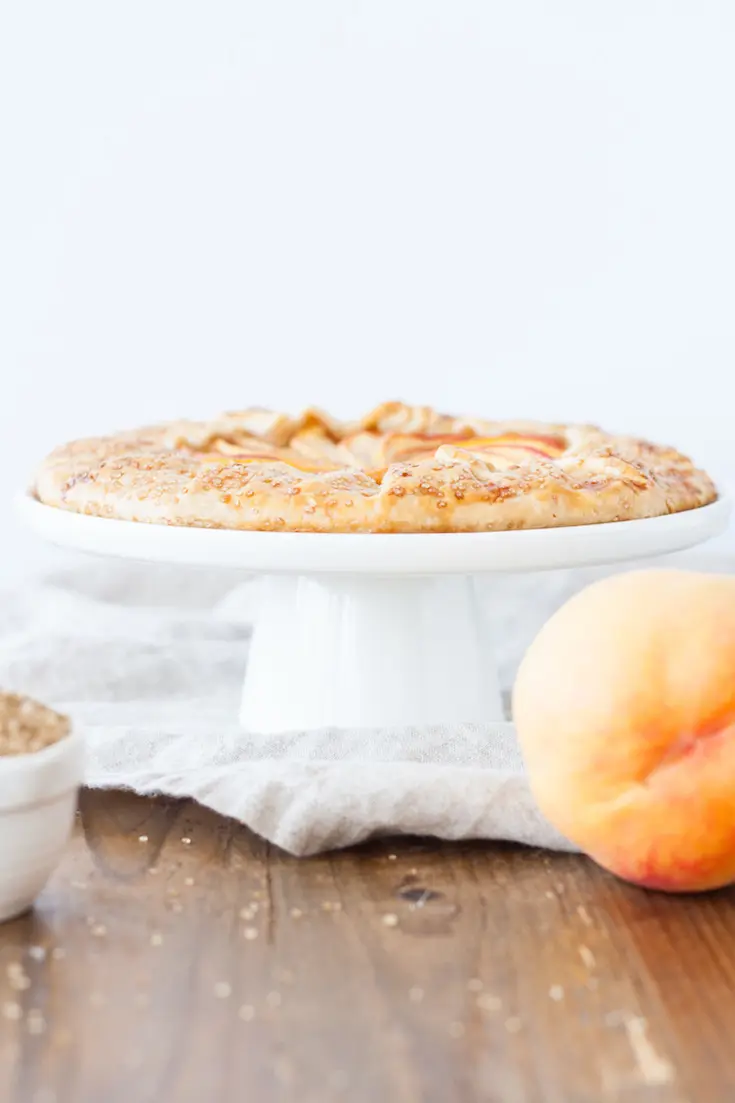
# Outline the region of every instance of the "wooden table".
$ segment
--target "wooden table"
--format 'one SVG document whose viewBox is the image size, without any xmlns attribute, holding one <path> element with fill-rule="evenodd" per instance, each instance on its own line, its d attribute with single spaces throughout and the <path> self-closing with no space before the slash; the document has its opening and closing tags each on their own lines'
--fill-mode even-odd
<svg viewBox="0 0 735 1103">
<path fill-rule="evenodd" d="M 735 1100 L 735 896 L 729 891 L 698 898 L 672 898 L 628 888 L 583 859 L 500 845 L 444 845 L 431 840 L 389 840 L 314 859 L 296 860 L 276 851 L 241 827 L 189 802 L 148 800 L 120 793 L 84 792 L 74 842 L 34 912 L 0 928 L 0 1097 L 4 1103 L 256 1103 L 263 1101 L 390 1103 L 474 1101 L 592 1103 L 597 1100 L 718 1102 Z"/>
</svg>

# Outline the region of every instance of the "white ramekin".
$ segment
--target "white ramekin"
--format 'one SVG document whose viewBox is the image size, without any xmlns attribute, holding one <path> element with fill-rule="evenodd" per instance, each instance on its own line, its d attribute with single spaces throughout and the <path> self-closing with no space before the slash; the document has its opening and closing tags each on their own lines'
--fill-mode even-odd
<svg viewBox="0 0 735 1103">
<path fill-rule="evenodd" d="M 70 836 L 84 767 L 84 742 L 79 734 L 73 733 L 40 751 L 28 754 L 0 756 L 0 921 L 9 919 L 30 907 L 57 865 Z"/>
</svg>

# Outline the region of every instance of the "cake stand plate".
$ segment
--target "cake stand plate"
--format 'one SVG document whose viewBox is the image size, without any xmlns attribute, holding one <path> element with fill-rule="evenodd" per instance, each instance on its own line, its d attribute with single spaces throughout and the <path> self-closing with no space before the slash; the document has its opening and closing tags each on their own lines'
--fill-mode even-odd
<svg viewBox="0 0 735 1103">
<path fill-rule="evenodd" d="M 487 573 L 533 571 L 627 561 L 687 549 L 726 530 L 730 504 L 723 498 L 708 506 L 658 518 L 575 527 L 502 532 L 441 534 L 325 534 L 253 532 L 155 525 L 86 516 L 47 506 L 25 493 L 17 501 L 22 518 L 38 535 L 59 545 L 93 553 L 152 562 L 233 568 L 264 575 L 261 608 L 251 643 L 240 718 L 247 730 L 265 734 L 328 728 L 402 727 L 498 721 L 504 717 L 494 655 L 492 614 L 475 590 L 477 577 Z"/>
</svg>

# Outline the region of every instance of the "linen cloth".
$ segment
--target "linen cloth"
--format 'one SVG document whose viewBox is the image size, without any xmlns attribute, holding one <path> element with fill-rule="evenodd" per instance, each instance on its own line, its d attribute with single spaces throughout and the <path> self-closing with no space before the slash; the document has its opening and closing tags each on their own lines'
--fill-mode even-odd
<svg viewBox="0 0 735 1103">
<path fill-rule="evenodd" d="M 324 731 L 275 737 L 250 735 L 239 729 L 237 714 L 253 617 L 257 615 L 257 583 L 232 572 L 115 562 L 88 558 L 0 596 L 0 687 L 29 694 L 69 714 L 88 740 L 87 785 L 188 797 L 245 824 L 271 842 L 299 856 L 357 843 L 375 834 L 418 833 L 449 839 L 504 839 L 556 849 L 574 849 L 544 819 L 532 799 L 512 724 L 392 731 Z M 548 616 L 576 590 L 610 570 L 588 569 L 491 578 L 482 587 L 496 623 L 501 681 L 507 691 L 524 650 Z M 667 557 L 666 564 L 730 572 L 735 559 L 699 552 Z"/>
</svg>

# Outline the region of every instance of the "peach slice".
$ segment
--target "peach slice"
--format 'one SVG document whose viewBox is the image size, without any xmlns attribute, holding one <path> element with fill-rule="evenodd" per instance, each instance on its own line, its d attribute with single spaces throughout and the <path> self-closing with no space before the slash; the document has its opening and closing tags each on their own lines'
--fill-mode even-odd
<svg viewBox="0 0 735 1103">
<path fill-rule="evenodd" d="M 735 578 L 672 570 L 635 571 L 605 579 L 577 594 L 548 621 L 524 656 L 514 687 L 514 716 L 533 792 L 542 811 L 557 828 L 603 867 L 638 885 L 672 892 L 703 891 L 735 881 Z"/>
</svg>

